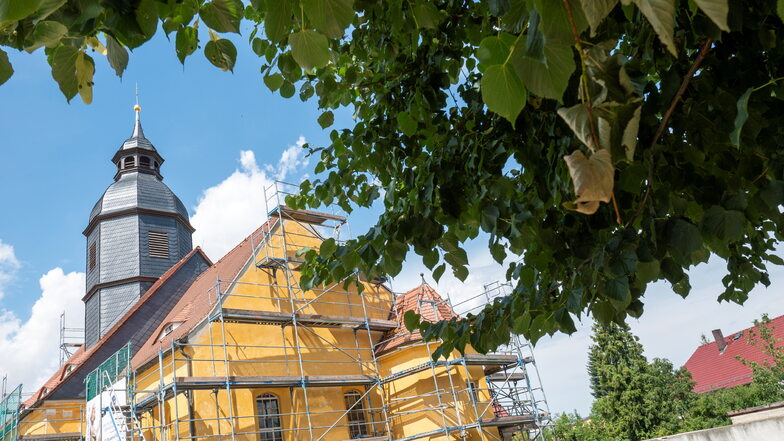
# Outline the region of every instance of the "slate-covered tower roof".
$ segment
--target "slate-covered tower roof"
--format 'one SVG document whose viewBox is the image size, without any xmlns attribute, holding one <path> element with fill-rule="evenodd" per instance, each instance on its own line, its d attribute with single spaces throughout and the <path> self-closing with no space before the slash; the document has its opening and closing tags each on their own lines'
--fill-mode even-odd
<svg viewBox="0 0 784 441">
<path fill-rule="evenodd" d="M 177 196 L 164 184 L 160 169 L 164 160 L 150 141 L 145 137 L 139 117 L 140 107 L 134 107 L 136 118 L 131 137 L 124 141 L 112 158 L 116 168 L 114 180 L 95 205 L 89 216 L 88 225 L 84 232 L 87 239 L 86 262 L 87 277 L 85 301 L 85 343 L 89 349 L 141 296 L 167 270 L 191 251 L 193 229 L 189 222 L 187 209 Z"/>
</svg>

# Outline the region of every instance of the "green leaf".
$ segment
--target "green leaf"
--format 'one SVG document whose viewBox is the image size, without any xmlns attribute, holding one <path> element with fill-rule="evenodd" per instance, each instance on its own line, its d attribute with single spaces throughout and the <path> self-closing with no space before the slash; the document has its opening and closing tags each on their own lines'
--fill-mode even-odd
<svg viewBox="0 0 784 441">
<path fill-rule="evenodd" d="M 260 38 L 254 38 L 252 41 L 252 49 L 255 54 L 260 57 L 265 56 L 268 45 L 268 41 Z"/>
<path fill-rule="evenodd" d="M 594 36 L 599 25 L 609 14 L 617 4 L 619 0 L 580 0 L 584 14 L 591 28 L 591 36 Z"/>
<path fill-rule="evenodd" d="M 135 12 L 136 17 L 136 21 L 145 41 L 151 38 L 156 33 L 158 26 L 158 13 L 156 0 L 142 0 L 137 8 Z"/>
<path fill-rule="evenodd" d="M 784 0 L 777 0 L 777 13 L 779 17 L 783 22 L 784 20 Z"/>
<path fill-rule="evenodd" d="M 92 101 L 92 93 L 93 79 L 95 68 L 93 59 L 88 55 L 83 52 L 79 52 L 75 62 L 76 75 L 78 86 L 78 92 L 84 103 L 89 105 Z"/>
<path fill-rule="evenodd" d="M 48 60 L 52 70 L 52 76 L 57 81 L 61 91 L 69 102 L 78 92 L 78 83 L 76 73 L 75 63 L 79 52 L 74 47 L 61 45 L 54 49 L 51 53 Z"/>
<path fill-rule="evenodd" d="M 302 0 L 303 7 L 308 18 L 316 29 L 325 35 L 330 38 L 339 38 L 343 37 L 344 31 L 353 21 L 354 15 L 352 0 Z"/>
<path fill-rule="evenodd" d="M 631 300 L 628 281 L 628 276 L 622 276 L 607 280 L 605 287 L 605 294 L 613 304 L 619 310 L 625 309 Z"/>
<path fill-rule="evenodd" d="M 0 26 L 8 22 L 22 20 L 36 11 L 42 2 L 41 0 L 4 0 L 0 2 Z"/>
<path fill-rule="evenodd" d="M 267 37 L 272 41 L 276 43 L 281 42 L 284 38 L 288 36 L 291 29 L 292 14 L 288 0 L 266 0 L 266 14 L 264 20 L 264 27 Z"/>
<path fill-rule="evenodd" d="M 725 210 L 723 207 L 714 205 L 706 211 L 703 220 L 703 227 L 721 241 L 733 241 L 742 237 L 744 228 L 747 220 L 745 216 L 742 212 L 735 210 Z"/>
<path fill-rule="evenodd" d="M 408 245 L 401 242 L 391 240 L 386 243 L 386 254 L 396 261 L 403 261 L 405 258 L 408 251 Z"/>
<path fill-rule="evenodd" d="M 676 219 L 672 225 L 668 239 L 668 245 L 671 250 L 681 257 L 687 256 L 698 249 L 702 244 L 702 237 L 698 228 L 688 221 L 681 219 Z"/>
<path fill-rule="evenodd" d="M 205 46 L 204 53 L 208 60 L 214 65 L 224 71 L 232 71 L 236 61 L 237 51 L 235 46 L 230 40 L 224 39 L 210 40 Z"/>
<path fill-rule="evenodd" d="M 417 129 L 417 122 L 406 112 L 399 112 L 397 115 L 397 119 L 398 125 L 400 129 L 405 135 L 412 136 L 416 133 Z"/>
<path fill-rule="evenodd" d="M 498 207 L 494 205 L 488 205 L 483 208 L 480 218 L 480 224 L 482 228 L 486 231 L 491 233 L 495 231 L 497 220 L 500 214 Z"/>
<path fill-rule="evenodd" d="M 324 112 L 319 116 L 317 120 L 319 124 L 322 128 L 326 128 L 331 126 L 334 122 L 334 115 L 332 111 L 327 111 L 325 112 Z"/>
<path fill-rule="evenodd" d="M 576 68 L 572 46 L 555 43 L 546 44 L 543 48 L 544 62 L 522 55 L 521 44 L 516 47 L 511 59 L 517 73 L 527 90 L 540 97 L 554 99 L 560 102 L 567 87 L 570 79 Z"/>
<path fill-rule="evenodd" d="M 512 66 L 506 64 L 489 66 L 483 76 L 480 83 L 482 98 L 488 109 L 498 114 L 508 120 L 514 128 L 517 117 L 524 106 L 527 98 L 527 93 L 522 83 L 515 72 Z"/>
<path fill-rule="evenodd" d="M 218 32 L 230 32 L 239 33 L 240 22 L 244 14 L 244 8 L 241 0 L 213 0 L 201 6 L 199 14 L 203 22 L 212 29 Z"/>
<path fill-rule="evenodd" d="M 35 25 L 33 32 L 33 36 L 34 44 L 29 48 L 27 48 L 28 52 L 31 52 L 41 46 L 52 47 L 56 46 L 64 35 L 68 32 L 68 28 L 61 23 L 54 21 L 42 21 Z"/>
<path fill-rule="evenodd" d="M 467 267 L 463 266 L 453 266 L 452 268 L 453 274 L 457 279 L 461 281 L 465 281 L 469 274 Z"/>
<path fill-rule="evenodd" d="M 110 35 L 105 34 L 106 40 L 107 56 L 110 66 L 114 69 L 117 76 L 121 77 L 128 64 L 129 58 L 127 50 Z"/>
<path fill-rule="evenodd" d="M 289 36 L 289 41 L 293 58 L 301 67 L 307 71 L 326 66 L 330 59 L 329 45 L 326 37 L 318 32 L 313 30 L 302 30 Z"/>
<path fill-rule="evenodd" d="M 9 60 L 6 52 L 0 49 L 0 86 L 4 83 L 13 75 L 14 71 L 12 66 Z"/>
<path fill-rule="evenodd" d="M 438 282 L 442 276 L 446 268 L 446 264 L 443 263 L 437 267 L 433 271 L 433 277 L 436 282 Z"/>
<path fill-rule="evenodd" d="M 740 147 L 740 141 L 741 131 L 748 118 L 748 101 L 751 94 L 754 90 L 753 88 L 748 88 L 738 100 L 736 104 L 737 112 L 734 122 L 734 129 L 730 134 L 730 141 L 733 146 Z"/>
<path fill-rule="evenodd" d="M 320 246 L 319 253 L 322 256 L 329 256 L 333 254 L 337 249 L 337 244 L 334 238 L 328 238 L 322 242 Z"/>
<path fill-rule="evenodd" d="M 412 11 L 416 26 L 419 28 L 435 29 L 441 21 L 442 17 L 438 9 L 429 1 L 421 1 L 416 5 L 414 6 Z"/>
<path fill-rule="evenodd" d="M 675 0 L 634 0 L 634 2 L 651 25 L 661 41 L 673 55 L 677 55 L 677 49 L 674 43 L 675 7 Z"/>
<path fill-rule="evenodd" d="M 695 2 L 704 13 L 723 31 L 730 31 L 727 23 L 727 19 L 729 8 L 728 0 L 695 0 Z"/>
<path fill-rule="evenodd" d="M 273 92 L 279 89 L 283 84 L 285 80 L 281 74 L 275 72 L 275 74 L 264 76 L 263 80 L 266 86 Z"/>
<path fill-rule="evenodd" d="M 408 310 L 404 315 L 404 323 L 407 329 L 412 332 L 418 329 L 421 318 L 421 316 L 412 310 Z"/>
<path fill-rule="evenodd" d="M 515 41 L 515 37 L 507 33 L 501 33 L 497 36 L 492 36 L 482 39 L 479 46 L 476 51 L 476 56 L 480 63 L 480 70 L 484 71 L 485 67 L 493 65 L 502 64 L 509 58 L 511 49 Z"/>
<path fill-rule="evenodd" d="M 50 15 L 57 10 L 66 3 L 67 0 L 43 0 L 38 2 L 39 6 L 35 14 L 36 19 L 40 20 L 44 20 Z M 34 3 L 37 1 L 33 1 L 30 3 Z"/>
<path fill-rule="evenodd" d="M 176 54 L 182 65 L 187 57 L 196 51 L 198 44 L 198 32 L 196 28 L 188 26 L 180 29 L 177 32 L 175 42 Z"/>
<path fill-rule="evenodd" d="M 658 280 L 659 276 L 660 268 L 659 261 L 655 259 L 649 262 L 637 262 L 637 278 L 643 283 L 647 283 L 652 282 Z"/>
<path fill-rule="evenodd" d="M 502 244 L 498 243 L 494 243 L 490 245 L 490 251 L 491 255 L 496 262 L 503 265 L 503 262 L 506 257 L 506 253 L 505 248 Z"/>
<path fill-rule="evenodd" d="M 280 95 L 285 98 L 289 98 L 293 96 L 295 92 L 295 88 L 294 84 L 289 81 L 284 81 L 280 88 Z"/>
</svg>

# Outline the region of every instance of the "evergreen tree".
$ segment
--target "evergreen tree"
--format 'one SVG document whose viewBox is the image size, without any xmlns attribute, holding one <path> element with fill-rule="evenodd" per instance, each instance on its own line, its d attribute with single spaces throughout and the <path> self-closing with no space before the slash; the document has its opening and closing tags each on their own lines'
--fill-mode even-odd
<svg viewBox="0 0 784 441">
<path fill-rule="evenodd" d="M 643 354 L 642 346 L 626 325 L 609 324 L 594 326 L 593 344 L 590 349 L 589 362 L 589 373 L 595 401 L 592 408 L 592 418 L 596 426 L 601 426 L 609 439 L 637 440 L 677 432 L 680 422 L 688 410 L 693 395 L 688 375 L 683 369 L 676 371 L 670 361 L 655 358 L 650 364 Z"/>
</svg>

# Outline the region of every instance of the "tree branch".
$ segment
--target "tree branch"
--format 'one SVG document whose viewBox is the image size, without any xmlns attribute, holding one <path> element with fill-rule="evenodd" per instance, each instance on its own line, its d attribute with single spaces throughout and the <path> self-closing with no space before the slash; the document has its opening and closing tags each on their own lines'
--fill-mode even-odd
<svg viewBox="0 0 784 441">
<path fill-rule="evenodd" d="M 711 48 L 712 41 L 709 37 L 702 46 L 696 59 L 687 73 L 684 77 L 680 86 L 669 107 L 665 113 L 656 132 L 651 142 L 649 150 L 655 146 L 663 134 L 676 107 L 680 101 L 688 86 L 690 81 L 701 65 Z M 627 227 L 640 215 L 648 199 L 652 188 L 653 172 L 653 164 L 654 160 L 651 156 L 647 183 L 645 193 L 637 209 L 632 217 L 626 223 Z"/>
</svg>

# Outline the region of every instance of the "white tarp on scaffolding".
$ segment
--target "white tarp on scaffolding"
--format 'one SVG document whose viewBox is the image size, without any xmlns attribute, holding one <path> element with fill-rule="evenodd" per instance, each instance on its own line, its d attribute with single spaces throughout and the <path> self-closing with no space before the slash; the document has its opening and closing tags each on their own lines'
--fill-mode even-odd
<svg viewBox="0 0 784 441">
<path fill-rule="evenodd" d="M 127 404 L 127 386 L 125 378 L 121 378 L 112 387 L 105 390 L 87 402 L 86 413 L 86 441 L 125 441 L 127 437 L 127 426 L 123 409 Z"/>
</svg>

